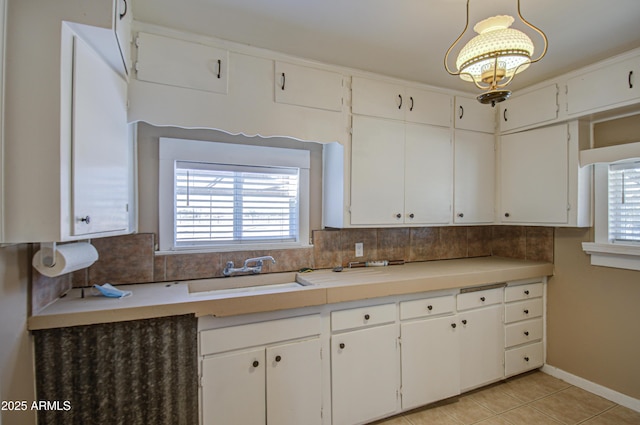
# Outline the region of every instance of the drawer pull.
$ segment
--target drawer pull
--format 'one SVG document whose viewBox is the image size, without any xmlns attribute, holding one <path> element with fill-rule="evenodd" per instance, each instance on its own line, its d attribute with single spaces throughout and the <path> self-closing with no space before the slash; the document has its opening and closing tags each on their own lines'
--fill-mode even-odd
<svg viewBox="0 0 640 425">
<path fill-rule="evenodd" d="M 430 312 L 433 308 L 433 306 L 432 305 L 428 305 L 427 308 Z"/>
<path fill-rule="evenodd" d="M 484 296 L 479 299 L 483 302 L 485 302 L 486 298 Z"/>
<path fill-rule="evenodd" d="M 345 348 L 345 344 L 344 343 L 340 343 L 339 346 L 340 349 L 344 349 Z"/>
<path fill-rule="evenodd" d="M 467 320 L 465 319 L 463 319 L 462 322 L 463 325 L 466 325 L 467 324 Z"/>
<path fill-rule="evenodd" d="M 530 293 L 530 291 L 529 290 L 525 290 L 524 293 L 525 295 L 529 295 Z"/>
<path fill-rule="evenodd" d="M 369 314 L 365 314 L 364 317 L 364 318 L 367 322 L 370 318 L 370 315 Z"/>
<path fill-rule="evenodd" d="M 451 327 L 455 329 L 457 325 L 455 323 L 451 323 Z"/>
<path fill-rule="evenodd" d="M 529 331 L 524 331 L 524 335 L 527 336 L 529 336 Z"/>
<path fill-rule="evenodd" d="M 529 310 L 527 309 L 525 309 L 524 312 L 524 314 L 528 315 L 529 314 Z"/>
<path fill-rule="evenodd" d="M 278 354 L 275 358 L 275 359 L 276 362 L 280 362 L 282 359 L 283 358 L 279 355 Z"/>
<path fill-rule="evenodd" d="M 526 362 L 530 362 L 528 361 L 530 360 L 528 356 L 525 356 L 524 359 Z"/>
<path fill-rule="evenodd" d="M 254 360 L 252 364 L 253 367 L 256 368 L 259 366 L 259 362 L 256 360 Z"/>
</svg>

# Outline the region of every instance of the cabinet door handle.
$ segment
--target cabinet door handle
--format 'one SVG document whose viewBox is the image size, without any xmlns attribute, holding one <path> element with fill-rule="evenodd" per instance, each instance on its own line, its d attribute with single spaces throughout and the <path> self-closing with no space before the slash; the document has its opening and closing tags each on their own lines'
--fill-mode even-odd
<svg viewBox="0 0 640 425">
<path fill-rule="evenodd" d="M 284 72 L 283 71 L 281 75 L 282 77 L 282 81 L 281 90 L 285 90 L 285 87 L 286 77 Z"/>
<path fill-rule="evenodd" d="M 528 356 L 525 356 L 524 359 L 526 362 L 530 362 L 528 361 L 530 360 Z"/>
<path fill-rule="evenodd" d="M 508 121 L 507 114 L 507 108 L 505 108 L 503 112 L 503 118 L 506 123 Z"/>
<path fill-rule="evenodd" d="M 460 105 L 459 108 L 460 113 L 459 114 L 459 119 L 462 119 L 464 114 L 464 111 L 463 106 Z"/>
<path fill-rule="evenodd" d="M 433 306 L 432 305 L 428 305 L 427 308 L 430 312 L 433 308 Z"/>
<path fill-rule="evenodd" d="M 414 101 L 413 97 L 410 97 L 410 102 L 411 102 L 409 110 L 412 111 L 414 107 Z"/>
<path fill-rule="evenodd" d="M 400 213 L 397 213 L 396 216 L 396 218 L 400 219 L 402 216 Z"/>
<path fill-rule="evenodd" d="M 344 349 L 345 348 L 345 344 L 344 343 L 340 343 L 339 346 L 340 349 Z"/>
<path fill-rule="evenodd" d="M 412 220 L 415 216 L 412 212 L 410 215 L 409 213 L 409 216 Z"/>
<path fill-rule="evenodd" d="M 527 336 L 529 336 L 529 331 L 524 331 L 524 335 Z"/>
<path fill-rule="evenodd" d="M 218 67 L 217 78 L 220 79 L 221 77 L 221 61 L 219 58 L 217 61 Z"/>
<path fill-rule="evenodd" d="M 464 214 L 462 213 L 458 213 L 458 217 L 461 218 L 465 217 L 464 216 Z"/>
<path fill-rule="evenodd" d="M 275 358 L 275 359 L 276 362 L 280 362 L 282 359 L 283 358 L 279 355 L 278 354 Z"/>
<path fill-rule="evenodd" d="M 398 95 L 399 101 L 398 109 L 401 109 L 403 103 L 403 99 L 401 94 Z"/>
<path fill-rule="evenodd" d="M 483 302 L 487 301 L 485 300 L 487 299 L 483 296 L 479 299 Z"/>
<path fill-rule="evenodd" d="M 91 220 L 90 216 L 87 215 L 87 216 L 79 218 L 78 221 L 88 224 L 90 224 Z"/>
<path fill-rule="evenodd" d="M 128 9 L 128 7 L 127 0 L 123 0 L 124 4 L 124 10 L 123 12 L 119 14 L 119 19 L 121 20 L 126 16 Z"/>
<path fill-rule="evenodd" d="M 455 329 L 457 325 L 455 323 L 451 323 L 451 327 Z"/>
<path fill-rule="evenodd" d="M 462 322 L 463 325 L 466 325 L 467 324 L 467 320 L 465 319 L 463 319 Z"/>
<path fill-rule="evenodd" d="M 365 314 L 364 317 L 364 318 L 367 322 L 370 318 L 370 315 L 369 314 Z"/>
<path fill-rule="evenodd" d="M 509 216 L 510 218 L 510 213 L 507 212 L 503 215 L 508 218 Z"/>
<path fill-rule="evenodd" d="M 628 76 L 628 84 L 630 89 L 634 88 L 633 87 L 632 77 L 633 75 L 633 71 L 629 71 Z"/>
<path fill-rule="evenodd" d="M 525 295 L 529 295 L 530 293 L 530 291 L 529 290 L 525 290 L 524 293 Z"/>
<path fill-rule="evenodd" d="M 256 368 L 259 366 L 259 362 L 256 360 L 254 360 L 252 364 L 253 367 Z"/>
</svg>

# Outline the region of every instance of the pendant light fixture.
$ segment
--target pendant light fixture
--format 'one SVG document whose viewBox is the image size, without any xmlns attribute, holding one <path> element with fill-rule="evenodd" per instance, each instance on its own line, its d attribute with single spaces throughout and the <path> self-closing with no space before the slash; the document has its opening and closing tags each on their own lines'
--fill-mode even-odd
<svg viewBox="0 0 640 425">
<path fill-rule="evenodd" d="M 449 74 L 459 76 L 462 80 L 472 82 L 479 88 L 485 91 L 476 98 L 482 103 L 494 105 L 507 99 L 512 93 L 508 90 L 504 89 L 513 79 L 515 75 L 527 69 L 530 64 L 537 62 L 546 54 L 548 44 L 546 35 L 542 31 L 525 20 L 520 13 L 520 0 L 517 0 L 517 10 L 520 21 L 541 36 L 544 43 L 542 51 L 539 57 L 532 59 L 534 51 L 534 45 L 530 37 L 521 31 L 510 27 L 515 21 L 512 16 L 504 15 L 491 17 L 477 23 L 473 29 L 479 34 L 474 37 L 459 51 L 455 65 L 457 70 L 453 72 L 449 66 L 449 56 L 466 32 L 469 26 L 469 0 L 467 0 L 466 11 L 466 24 L 464 29 L 447 51 L 444 58 L 444 67 Z"/>
</svg>

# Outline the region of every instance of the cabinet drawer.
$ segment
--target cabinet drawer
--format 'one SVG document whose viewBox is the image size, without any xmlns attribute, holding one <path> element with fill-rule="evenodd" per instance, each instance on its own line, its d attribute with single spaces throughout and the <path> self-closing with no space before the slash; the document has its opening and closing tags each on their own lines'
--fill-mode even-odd
<svg viewBox="0 0 640 425">
<path fill-rule="evenodd" d="M 396 317 L 396 311 L 395 304 L 386 304 L 331 312 L 331 325 L 332 331 L 337 331 L 357 328 L 394 322 Z"/>
<path fill-rule="evenodd" d="M 543 335 L 543 322 L 541 317 L 536 319 L 515 323 L 505 326 L 505 348 L 511 347 L 542 339 Z"/>
<path fill-rule="evenodd" d="M 542 366 L 544 361 L 543 342 L 539 342 L 521 347 L 508 350 L 505 351 L 505 376 L 510 376 L 530 370 Z"/>
<path fill-rule="evenodd" d="M 543 293 L 543 283 L 541 282 L 536 283 L 514 286 L 510 286 L 505 289 L 505 302 L 509 302 L 522 300 L 539 297 L 542 297 Z"/>
<path fill-rule="evenodd" d="M 543 302 L 541 298 L 536 298 L 536 299 L 512 303 L 505 305 L 505 323 L 509 323 L 542 316 L 543 310 Z"/>
<path fill-rule="evenodd" d="M 200 354 L 205 355 L 223 352 L 288 340 L 307 337 L 321 334 L 321 324 L 320 315 L 304 316 L 270 321 L 209 330 L 200 332 Z"/>
<path fill-rule="evenodd" d="M 402 320 L 430 316 L 436 316 L 453 312 L 455 307 L 455 300 L 452 294 L 451 296 L 446 296 L 422 299 L 402 302 L 400 304 L 400 319 Z"/>
<path fill-rule="evenodd" d="M 484 290 L 462 293 L 457 296 L 457 310 L 464 310 L 481 307 L 489 305 L 498 304 L 502 302 L 503 294 L 503 288 L 496 288 L 492 289 Z"/>
</svg>

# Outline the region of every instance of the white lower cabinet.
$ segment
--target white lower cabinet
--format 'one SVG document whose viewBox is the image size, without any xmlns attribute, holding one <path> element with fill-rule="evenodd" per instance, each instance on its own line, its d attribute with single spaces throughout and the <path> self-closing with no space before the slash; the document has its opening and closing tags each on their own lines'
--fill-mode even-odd
<svg viewBox="0 0 640 425">
<path fill-rule="evenodd" d="M 204 331 L 200 333 L 200 349 L 202 357 L 201 372 L 201 425 L 233 424 L 254 425 L 297 425 L 301 424 L 322 425 L 322 376 L 321 343 L 318 336 L 320 320 L 318 316 L 307 316 L 300 318 L 292 318 Z M 260 346 L 245 348 L 239 348 L 253 343 Z M 305 339 L 288 340 L 306 336 Z M 216 352 L 229 349 L 233 351 Z"/>
<path fill-rule="evenodd" d="M 342 328 L 352 322 L 357 328 L 331 336 L 332 415 L 332 425 L 344 425 L 361 424 L 393 414 L 397 409 L 399 372 L 398 347 L 398 330 L 395 320 L 396 304 L 388 304 L 371 308 L 347 310 L 332 312 L 332 329 Z M 371 326 L 366 322 L 373 321 L 380 315 L 389 317 L 390 323 Z M 390 317 L 387 313 L 393 313 Z"/>
<path fill-rule="evenodd" d="M 504 375 L 503 359 L 504 347 L 504 330 L 502 318 L 503 313 L 502 294 L 503 288 L 501 288 L 459 294 L 457 300 L 460 329 L 460 390 L 465 391 L 502 379 Z"/>
<path fill-rule="evenodd" d="M 401 319 L 419 319 L 401 323 L 401 390 L 402 410 L 406 410 L 460 394 L 460 349 L 459 328 L 457 324 L 457 316 L 453 314 L 455 305 L 454 296 L 448 296 L 430 299 L 400 302 Z M 432 314 L 440 317 L 431 318 Z"/>
</svg>

